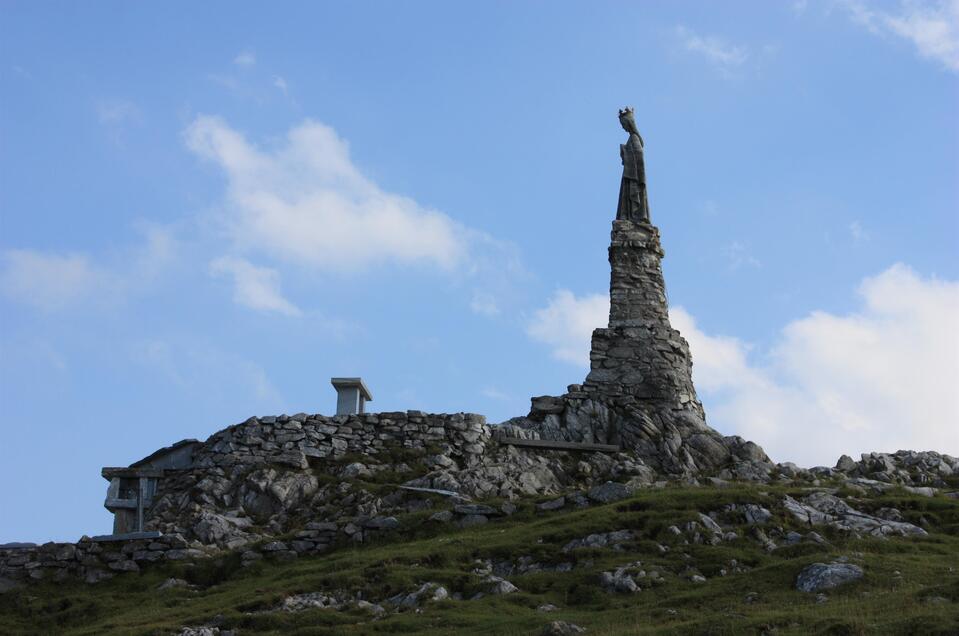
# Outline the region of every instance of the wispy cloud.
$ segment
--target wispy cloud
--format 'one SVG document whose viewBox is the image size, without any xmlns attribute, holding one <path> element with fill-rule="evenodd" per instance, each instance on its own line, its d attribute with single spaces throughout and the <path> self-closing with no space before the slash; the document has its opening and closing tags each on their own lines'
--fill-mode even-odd
<svg viewBox="0 0 959 636">
<path fill-rule="evenodd" d="M 852 20 L 872 33 L 881 36 L 892 36 L 911 41 L 921 57 L 936 61 L 952 72 L 959 72 L 959 0 L 942 0 L 921 2 L 914 0 L 900 2 L 898 10 L 892 11 L 883 10 L 861 0 L 837 0 L 837 5 L 847 12 Z"/>
<path fill-rule="evenodd" d="M 221 257 L 211 262 L 210 268 L 213 275 L 228 275 L 232 278 L 234 287 L 234 301 L 238 304 L 259 311 L 280 313 L 289 316 L 298 316 L 303 313 L 282 295 L 280 288 L 280 275 L 276 270 L 256 266 L 243 259 L 234 257 Z"/>
<path fill-rule="evenodd" d="M 56 252 L 32 249 L 8 249 L 0 252 L 0 292 L 10 300 L 48 312 L 59 311 L 85 303 L 111 304 L 133 293 L 138 293 L 174 260 L 178 247 L 175 237 L 169 229 L 153 225 L 144 225 L 139 228 L 143 235 L 143 242 L 122 251 L 110 262 L 99 262 L 84 252 Z"/>
<path fill-rule="evenodd" d="M 687 27 L 680 25 L 675 28 L 675 35 L 685 50 L 700 56 L 723 74 L 728 74 L 744 65 L 750 57 L 748 48 L 744 45 L 734 44 L 719 36 L 698 34 Z"/>
<path fill-rule="evenodd" d="M 855 220 L 849 224 L 848 228 L 854 243 L 861 243 L 867 241 L 869 238 L 869 234 L 858 220 Z"/>
<path fill-rule="evenodd" d="M 112 126 L 139 121 L 142 117 L 140 109 L 132 101 L 124 99 L 102 99 L 97 102 L 96 107 L 97 115 L 100 123 L 104 125 Z"/>
<path fill-rule="evenodd" d="M 273 85 L 282 92 L 284 96 L 288 96 L 288 83 L 282 76 L 277 75 L 273 77 Z"/>
<path fill-rule="evenodd" d="M 746 267 L 753 268 L 757 268 L 761 267 L 761 262 L 751 254 L 746 245 L 739 241 L 732 241 L 721 248 L 722 253 L 727 262 L 727 266 L 730 271 L 736 271 Z"/>
<path fill-rule="evenodd" d="M 236 55 L 233 61 L 234 65 L 243 68 L 249 68 L 256 65 L 256 58 L 254 53 L 250 51 L 244 51 Z"/>
<path fill-rule="evenodd" d="M 500 310 L 494 296 L 490 294 L 478 291 L 475 291 L 470 303 L 470 309 L 475 313 L 488 316 L 495 316 L 499 314 Z"/>
<path fill-rule="evenodd" d="M 116 286 L 117 281 L 109 272 L 91 262 L 87 255 L 76 253 L 51 253 L 27 249 L 13 249 L 2 252 L 2 268 L 0 272 L 0 291 L 11 300 L 47 311 L 58 310 L 94 295 L 102 296 L 109 294 Z"/>
</svg>

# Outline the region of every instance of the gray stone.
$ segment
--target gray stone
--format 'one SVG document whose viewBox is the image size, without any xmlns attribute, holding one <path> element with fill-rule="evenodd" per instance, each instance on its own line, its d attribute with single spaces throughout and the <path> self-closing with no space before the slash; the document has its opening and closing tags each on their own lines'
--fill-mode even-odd
<svg viewBox="0 0 959 636">
<path fill-rule="evenodd" d="M 544 511 L 551 511 L 560 509 L 564 507 L 566 503 L 565 497 L 559 497 L 559 498 L 540 503 L 536 505 L 537 510 Z"/>
<path fill-rule="evenodd" d="M 853 564 L 837 562 L 827 564 L 816 563 L 806 567 L 799 574 L 796 581 L 796 589 L 805 592 L 816 592 L 834 588 L 861 579 L 864 575 L 862 568 Z"/>
<path fill-rule="evenodd" d="M 430 516 L 430 520 L 445 523 L 451 521 L 453 517 L 453 513 L 449 510 L 446 510 L 435 513 Z"/>
<path fill-rule="evenodd" d="M 475 504 L 462 504 L 454 506 L 453 511 L 458 514 L 465 515 L 493 515 L 497 514 L 497 510 L 490 506 Z"/>
<path fill-rule="evenodd" d="M 157 589 L 161 590 L 165 590 L 177 588 L 191 588 L 192 586 L 185 580 L 177 578 L 167 578 L 163 583 L 159 585 Z"/>
<path fill-rule="evenodd" d="M 627 498 L 632 494 L 624 484 L 608 481 L 603 484 L 592 487 L 587 493 L 588 498 L 593 501 L 602 504 L 609 503 Z"/>
<path fill-rule="evenodd" d="M 586 629 L 572 623 L 561 621 L 552 621 L 545 626 L 541 632 L 541 636 L 572 636 L 576 634 L 580 634 L 586 632 Z"/>
<path fill-rule="evenodd" d="M 397 528 L 400 526 L 400 522 L 394 517 L 375 517 L 364 522 L 363 525 L 366 528 L 378 530 L 392 530 Z"/>
<path fill-rule="evenodd" d="M 905 536 L 926 536 L 926 531 L 910 523 L 883 519 L 856 510 L 836 496 L 821 492 L 815 492 L 806 497 L 800 502 L 787 495 L 784 500 L 784 508 L 798 520 L 809 525 L 828 525 L 843 530 L 878 536 L 898 535 Z"/>
<path fill-rule="evenodd" d="M 261 547 L 262 552 L 273 552 L 284 551 L 289 550 L 287 546 L 284 542 L 280 541 L 274 541 L 266 544 Z"/>
<path fill-rule="evenodd" d="M 492 584 L 489 589 L 489 593 L 495 595 L 503 595 L 518 592 L 518 588 L 510 582 L 504 579 L 497 577 L 489 577 Z"/>
<path fill-rule="evenodd" d="M 772 513 L 767 509 L 755 504 L 744 504 L 742 506 L 743 514 L 748 525 L 763 525 L 769 522 L 772 517 Z"/>
</svg>

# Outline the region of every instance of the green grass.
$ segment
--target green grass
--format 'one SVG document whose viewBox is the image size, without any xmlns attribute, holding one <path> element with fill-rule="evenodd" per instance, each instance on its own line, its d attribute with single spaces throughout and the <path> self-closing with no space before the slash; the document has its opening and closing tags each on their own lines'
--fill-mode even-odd
<svg viewBox="0 0 959 636">
<path fill-rule="evenodd" d="M 723 489 L 680 487 L 643 491 L 629 500 L 582 510 L 536 514 L 532 502 L 523 502 L 514 516 L 462 531 L 425 523 L 423 513 L 400 518 L 404 526 L 396 533 L 372 545 L 341 547 L 326 555 L 282 563 L 261 563 L 243 570 L 234 556 L 193 566 L 163 566 L 91 586 L 75 583 L 43 583 L 0 595 L 0 634 L 170 634 L 184 625 L 208 624 L 217 615 L 222 626 L 239 629 L 240 634 L 362 635 L 395 634 L 536 635 L 549 620 L 566 620 L 588 628 L 588 635 L 639 634 L 749 634 L 775 630 L 777 634 L 959 634 L 959 503 L 942 497 L 924 498 L 898 492 L 857 500 L 856 507 L 869 510 L 885 506 L 898 508 L 909 521 L 927 520 L 928 538 L 855 539 L 816 528 L 831 543 L 827 546 L 805 543 L 767 553 L 740 528 L 741 539 L 716 545 L 683 545 L 665 530 L 728 503 L 760 503 L 773 508 L 784 493 L 801 496 L 802 489 L 777 486 L 737 486 Z M 476 559 L 517 559 L 525 554 L 542 563 L 576 562 L 570 573 L 543 572 L 508 577 L 522 592 L 474 601 L 447 601 L 425 604 L 421 613 L 407 611 L 374 621 L 363 611 L 312 610 L 299 613 L 266 612 L 287 595 L 314 591 L 363 590 L 366 599 L 377 601 L 433 580 L 467 597 L 486 588 L 480 577 L 471 574 Z M 829 592 L 825 605 L 794 589 L 795 576 L 805 565 L 845 555 L 866 569 L 864 580 Z M 633 595 L 609 595 L 598 586 L 598 573 L 637 560 L 662 572 L 665 582 Z M 591 549 L 562 554 L 562 545 L 588 534 L 627 528 L 634 530 L 638 537 L 622 550 Z M 165 577 L 179 576 L 203 586 L 197 591 L 156 589 Z M 690 564 L 707 577 L 707 583 L 693 584 L 682 575 Z M 732 559 L 749 568 L 748 572 L 719 576 Z M 777 515 L 772 524 L 805 532 L 786 516 Z M 562 609 L 550 614 L 537 613 L 536 606 L 549 602 Z M 671 547 L 664 555 L 656 548 L 659 542 Z M 754 603 L 746 600 L 750 591 L 759 594 Z"/>
</svg>

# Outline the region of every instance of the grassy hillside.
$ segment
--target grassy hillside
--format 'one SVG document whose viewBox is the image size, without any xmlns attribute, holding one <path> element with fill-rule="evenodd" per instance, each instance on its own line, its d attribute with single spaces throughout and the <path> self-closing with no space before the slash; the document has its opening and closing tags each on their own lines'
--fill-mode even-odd
<svg viewBox="0 0 959 636">
<path fill-rule="evenodd" d="M 808 533 L 781 509 L 782 495 L 802 496 L 803 489 L 777 486 L 747 485 L 720 489 L 684 486 L 645 490 L 629 499 L 602 506 L 552 512 L 536 511 L 533 501 L 520 504 L 515 514 L 484 525 L 461 529 L 426 520 L 434 510 L 401 518 L 402 526 L 390 538 L 371 545 L 341 546 L 324 556 L 277 563 L 263 561 L 243 569 L 237 554 L 194 566 L 163 566 L 91 586 L 75 583 L 45 583 L 0 594 L 0 634 L 174 634 L 186 625 L 216 624 L 246 634 L 497 634 L 538 634 L 549 620 L 564 620 L 586 627 L 589 635 L 638 634 L 796 634 L 959 633 L 959 502 L 941 496 L 927 498 L 895 492 L 852 500 L 859 509 L 898 508 L 906 521 L 922 525 L 930 535 L 918 538 L 855 538 L 817 526 L 827 544 L 806 541 L 766 551 L 749 526 L 732 527 L 740 537 L 713 545 L 695 543 L 669 529 L 730 503 L 762 504 L 776 515 L 766 527 Z M 571 562 L 571 571 L 512 574 L 505 577 L 521 591 L 469 600 L 432 601 L 398 612 L 384 600 L 433 581 L 467 600 L 491 587 L 476 570 L 485 561 L 519 560 L 524 555 L 545 566 Z M 825 600 L 795 590 L 796 575 L 807 565 L 843 557 L 865 569 L 864 579 L 829 591 Z M 297 593 L 344 591 L 383 605 L 388 612 L 378 619 L 365 609 L 314 609 L 298 612 L 273 611 L 284 598 Z M 646 572 L 660 572 L 658 584 L 649 576 L 637 579 L 643 591 L 630 594 L 606 592 L 599 583 L 600 573 L 638 560 Z M 565 544 L 588 534 L 630 528 L 636 537 L 617 548 L 582 548 L 563 553 Z M 170 576 L 187 579 L 195 588 L 157 589 Z M 548 614 L 536 609 L 547 602 L 560 608 Z M 704 583 L 690 580 L 693 573 L 706 577 Z"/>
</svg>

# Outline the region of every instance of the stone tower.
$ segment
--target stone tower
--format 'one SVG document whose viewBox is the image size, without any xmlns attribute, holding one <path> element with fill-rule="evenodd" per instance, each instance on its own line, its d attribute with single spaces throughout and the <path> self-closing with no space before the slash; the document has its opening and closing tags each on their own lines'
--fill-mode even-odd
<svg viewBox="0 0 959 636">
<path fill-rule="evenodd" d="M 636 455 L 662 473 L 689 474 L 715 469 L 735 461 L 766 458 L 761 448 L 738 437 L 725 437 L 708 427 L 692 381 L 692 361 L 687 341 L 670 325 L 666 289 L 660 261 L 664 256 L 658 228 L 650 222 L 642 139 L 637 132 L 631 108 L 620 111 L 620 122 L 631 137 L 620 149 L 624 167 L 617 213 L 612 225 L 609 259 L 611 268 L 609 324 L 595 330 L 592 336 L 589 373 L 583 383 L 570 385 L 565 395 L 533 397 L 530 415 L 509 421 L 516 434 L 537 436 L 541 439 L 612 445 Z"/>
<path fill-rule="evenodd" d="M 661 247 L 658 228 L 647 222 L 616 220 L 613 225 L 609 255 L 611 269 L 609 326 L 593 331 L 590 359 L 591 370 L 583 385 L 583 392 L 623 411 L 641 411 L 646 417 L 663 424 L 678 418 L 697 427 L 705 427 L 703 408 L 697 399 L 692 380 L 692 363 L 688 344 L 669 322 L 668 305 L 661 265 L 664 253 Z M 621 443 L 631 444 L 638 433 L 629 426 L 618 428 Z"/>
</svg>

